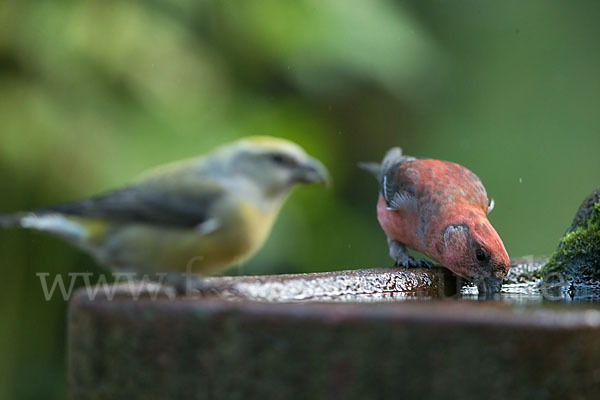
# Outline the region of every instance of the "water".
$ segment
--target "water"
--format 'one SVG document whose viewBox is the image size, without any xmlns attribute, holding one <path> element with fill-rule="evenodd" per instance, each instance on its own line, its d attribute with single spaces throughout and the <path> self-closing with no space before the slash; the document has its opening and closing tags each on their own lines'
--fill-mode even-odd
<svg viewBox="0 0 600 400">
<path fill-rule="evenodd" d="M 421 300 L 481 300 L 476 287 L 461 279 L 457 279 L 444 268 L 437 267 L 432 269 L 412 269 L 390 268 L 356 270 L 322 273 L 286 275 L 206 278 L 203 284 L 213 287 L 212 296 L 233 301 L 274 302 L 285 303 L 326 302 L 384 303 Z M 506 279 L 500 296 L 495 301 L 517 305 L 548 305 L 600 303 L 600 287 L 596 285 L 582 285 L 574 286 L 554 278 L 543 280 L 539 270 L 544 264 L 545 258 L 530 258 L 513 260 L 510 273 Z"/>
</svg>

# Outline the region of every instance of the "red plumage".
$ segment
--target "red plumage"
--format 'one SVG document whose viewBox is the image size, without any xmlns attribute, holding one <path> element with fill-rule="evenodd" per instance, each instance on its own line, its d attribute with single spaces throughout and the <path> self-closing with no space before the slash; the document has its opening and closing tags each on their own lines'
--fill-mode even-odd
<svg viewBox="0 0 600 400">
<path fill-rule="evenodd" d="M 399 147 L 389 151 L 378 170 L 381 192 L 377 207 L 378 219 L 388 238 L 391 253 L 398 263 L 415 263 L 404 251 L 404 245 L 421 252 L 459 275 L 476 283 L 482 292 L 499 292 L 503 278 L 507 275 L 509 268 L 509 258 L 501 239 L 486 217 L 489 202 L 485 188 L 479 178 L 467 168 L 452 162 L 403 156 Z"/>
</svg>

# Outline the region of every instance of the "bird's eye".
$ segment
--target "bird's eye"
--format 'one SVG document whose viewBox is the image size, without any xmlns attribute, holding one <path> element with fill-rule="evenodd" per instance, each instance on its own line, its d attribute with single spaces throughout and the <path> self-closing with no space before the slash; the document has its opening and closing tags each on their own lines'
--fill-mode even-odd
<svg viewBox="0 0 600 400">
<path fill-rule="evenodd" d="M 272 161 L 278 164 L 282 164 L 285 163 L 285 157 L 279 154 L 274 154 L 270 157 Z"/>
<path fill-rule="evenodd" d="M 295 164 L 295 162 L 292 158 L 282 154 L 278 153 L 272 153 L 274 154 L 269 154 L 269 159 L 274 163 L 278 165 L 291 165 Z"/>
<path fill-rule="evenodd" d="M 476 251 L 476 257 L 478 261 L 484 261 L 488 258 L 486 253 L 485 252 L 485 251 L 480 248 L 479 247 Z"/>
</svg>

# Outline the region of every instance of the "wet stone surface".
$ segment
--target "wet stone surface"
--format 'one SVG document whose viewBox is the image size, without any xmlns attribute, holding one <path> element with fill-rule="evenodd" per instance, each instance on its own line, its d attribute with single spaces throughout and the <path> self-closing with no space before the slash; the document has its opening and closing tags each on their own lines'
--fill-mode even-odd
<svg viewBox="0 0 600 400">
<path fill-rule="evenodd" d="M 517 261 L 499 301 L 477 301 L 468 285 L 459 290 L 461 282 L 444 269 L 420 270 L 378 269 L 311 274 L 247 277 L 223 277 L 206 279 L 213 290 L 203 297 L 173 297 L 167 290 L 152 298 L 152 287 L 136 301 L 128 295 L 130 287 L 121 286 L 112 301 L 101 294 L 91 301 L 85 290 L 80 290 L 69 305 L 69 375 L 71 399 L 252 399 L 283 398 L 287 399 L 444 398 L 478 399 L 591 398 L 600 387 L 600 308 L 590 305 L 566 305 L 545 301 L 536 288 L 542 260 Z"/>
<path fill-rule="evenodd" d="M 454 295 L 460 291 L 460 283 L 453 274 L 443 267 L 437 267 L 430 269 L 411 269 L 391 268 L 291 275 L 205 278 L 203 283 L 214 290 L 207 295 L 234 301 L 295 302 L 349 302 L 372 302 L 435 298 Z"/>
</svg>

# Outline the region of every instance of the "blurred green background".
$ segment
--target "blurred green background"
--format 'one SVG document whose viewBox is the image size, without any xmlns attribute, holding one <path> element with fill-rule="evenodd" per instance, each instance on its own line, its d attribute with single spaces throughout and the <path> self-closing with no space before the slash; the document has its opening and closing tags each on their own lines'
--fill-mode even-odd
<svg viewBox="0 0 600 400">
<path fill-rule="evenodd" d="M 389 266 L 385 239 L 375 219 L 376 182 L 355 166 L 359 160 L 378 160 L 390 146 L 401 145 L 407 154 L 446 159 L 464 164 L 480 176 L 497 205 L 491 217 L 511 256 L 550 254 L 584 197 L 600 184 L 600 50 L 600 2 L 522 1 L 256 0 L 249 2 L 207 0 L 85 1 L 3 0 L 0 6 L 0 212 L 16 211 L 75 199 L 122 185 L 147 167 L 203 153 L 222 143 L 247 135 L 276 135 L 296 140 L 330 167 L 336 183 L 331 191 L 301 187 L 286 206 L 267 245 L 253 260 L 231 272 L 241 274 L 314 271 Z M 0 399 L 60 399 L 65 397 L 65 302 L 58 298 L 45 302 L 36 272 L 62 273 L 100 270 L 91 259 L 57 240 L 31 232 L 0 232 L 0 256 L 3 282 L 0 297 Z"/>
</svg>

